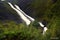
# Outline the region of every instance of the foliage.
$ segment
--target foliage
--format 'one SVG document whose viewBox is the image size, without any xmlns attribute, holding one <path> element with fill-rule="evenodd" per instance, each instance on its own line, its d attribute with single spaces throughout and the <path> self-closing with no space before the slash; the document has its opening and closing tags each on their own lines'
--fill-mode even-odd
<svg viewBox="0 0 60 40">
<path fill-rule="evenodd" d="M 13 22 L 10 21 L 9 23 L 8 21 L 4 23 L 0 22 L 0 39 L 3 40 L 1 39 L 6 40 L 6 39 L 9 40 L 15 40 L 13 39 L 18 40 L 37 40 L 38 39 L 39 40 L 40 39 L 40 35 L 41 35 L 40 31 L 32 26 L 30 27 L 27 26 L 23 24 L 17 24 L 12 21 Z"/>
<path fill-rule="evenodd" d="M 60 0 L 57 0 L 57 1 L 53 3 L 52 0 L 44 0 L 46 1 L 42 0 L 34 0 L 34 2 L 32 2 L 31 7 L 33 11 L 32 14 L 33 15 L 35 16 L 36 20 L 40 20 L 38 21 L 43 20 L 49 21 L 48 22 L 48 26 L 47 24 L 48 29 L 45 35 L 42 35 L 41 31 L 43 31 L 39 28 L 37 28 L 38 24 L 37 26 L 37 22 L 32 23 L 28 26 L 27 27 L 24 23 L 18 24 L 14 23 L 16 22 L 11 21 L 1 22 L 0 20 L 0 40 L 54 40 L 52 39 L 56 40 L 60 40 L 60 30 L 59 32 L 60 28 L 60 17 L 59 19 L 60 15 Z M 11 7 L 8 8 L 7 6 L 6 10 L 10 10 L 8 11 L 10 12 L 15 15 L 16 15 L 16 12 L 13 10 L 9 8 Z M 5 5 L 7 5 L 5 7 L 8 5 L 4 4 Z M 1 10 L 0 9 L 0 11 L 1 11 Z M 18 18 L 18 17 L 17 16 L 17 18 Z M 36 24 L 35 25 L 35 23 L 36 23 Z"/>
<path fill-rule="evenodd" d="M 0 21 L 0 40 L 49 40 L 47 39 L 51 40 L 51 37 L 53 39 L 54 38 L 58 38 L 59 39 L 60 38 L 60 34 L 59 29 L 60 31 L 59 22 L 60 20 L 56 19 L 55 22 L 53 22 L 49 29 L 47 31 L 45 35 L 42 35 L 41 31 L 42 31 L 39 27 L 37 30 L 37 26 L 36 28 L 33 24 L 32 26 L 33 22 L 31 25 L 27 26 L 23 23 L 21 24 L 16 24 L 16 23 L 12 21 L 8 21 L 4 22 L 4 23 Z M 57 24 L 56 25 L 56 23 L 57 23 Z M 57 27 L 56 28 L 56 26 L 57 26 Z"/>
</svg>

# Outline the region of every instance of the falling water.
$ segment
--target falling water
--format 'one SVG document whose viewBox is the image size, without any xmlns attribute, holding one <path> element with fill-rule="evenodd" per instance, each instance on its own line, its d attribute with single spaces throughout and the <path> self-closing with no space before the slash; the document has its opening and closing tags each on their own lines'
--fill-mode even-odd
<svg viewBox="0 0 60 40">
<path fill-rule="evenodd" d="M 26 23 L 26 25 L 29 25 L 31 23 L 31 21 L 33 22 L 33 21 L 35 21 L 35 19 L 29 16 L 26 14 L 20 9 L 19 6 L 18 6 L 16 4 L 13 6 L 10 2 L 7 3 L 9 4 L 11 8 L 17 12 L 18 15 L 21 17 L 21 19 Z M 44 27 L 44 25 L 41 22 L 38 22 L 42 28 L 43 27 L 45 29 L 43 30 L 43 36 L 47 30 L 47 27 Z M 5 1 L 5 0 L 1 0 L 1 1 Z M 14 6 L 16 6 L 14 7 Z M 29 18 L 29 19 L 28 19 Z"/>
<path fill-rule="evenodd" d="M 8 4 L 12 7 L 10 8 L 14 9 L 21 18 L 22 20 L 26 22 L 27 26 L 28 25 L 32 22 L 22 14 L 18 9 L 14 8 L 14 6 L 10 3 L 8 1 Z"/>
<path fill-rule="evenodd" d="M 19 6 L 15 5 L 16 8 L 21 12 L 22 12 L 23 16 L 24 15 L 32 21 L 32 22 L 36 20 L 35 19 L 29 16 L 22 11 Z"/>
</svg>

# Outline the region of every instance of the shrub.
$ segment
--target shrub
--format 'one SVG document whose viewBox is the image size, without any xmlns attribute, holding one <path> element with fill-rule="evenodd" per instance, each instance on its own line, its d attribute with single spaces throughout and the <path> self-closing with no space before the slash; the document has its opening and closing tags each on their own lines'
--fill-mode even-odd
<svg viewBox="0 0 60 40">
<path fill-rule="evenodd" d="M 33 27 L 34 26 L 29 26 L 29 27 L 24 24 L 16 24 L 15 22 L 11 21 L 7 22 L 1 24 L 1 21 L 0 24 L 0 39 L 3 40 L 1 39 L 6 40 L 40 40 L 40 36 L 41 36 L 40 30 Z"/>
</svg>

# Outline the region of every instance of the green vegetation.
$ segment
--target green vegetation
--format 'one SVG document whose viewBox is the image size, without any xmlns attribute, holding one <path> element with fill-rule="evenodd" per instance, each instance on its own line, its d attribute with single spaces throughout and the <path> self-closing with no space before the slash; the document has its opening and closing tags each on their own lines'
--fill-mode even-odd
<svg viewBox="0 0 60 40">
<path fill-rule="evenodd" d="M 60 0 L 58 0 L 54 3 L 53 4 L 52 0 L 44 0 L 46 1 L 42 0 L 34 0 L 34 2 L 31 2 L 33 3 L 29 6 L 32 8 L 33 12 L 32 13 L 32 17 L 33 15 L 37 18 L 35 19 L 39 21 L 42 20 L 40 21 L 45 20 L 48 22 L 47 28 L 48 26 L 48 29 L 45 35 L 42 35 L 41 30 L 42 32 L 42 30 L 38 28 L 37 30 L 37 27 L 38 25 L 37 24 L 35 25 L 34 26 L 32 22 L 31 25 L 27 26 L 23 23 L 19 24 L 17 24 L 13 21 L 8 21 L 4 22 L 0 21 L 0 40 L 60 40 Z M 8 8 L 7 6 L 6 10 L 10 10 L 8 11 L 12 13 L 15 15 L 16 15 L 16 12 L 13 10 L 9 8 L 11 7 Z M 8 5 L 4 4 L 5 5 L 7 5 L 5 7 Z M 17 18 L 18 18 L 18 17 L 17 16 Z M 35 23 L 36 23 L 36 22 L 35 21 Z M 35 26 L 36 26 L 36 27 L 35 28 Z"/>
<path fill-rule="evenodd" d="M 56 37 L 56 40 L 59 40 L 60 36 L 60 32 L 59 29 L 60 31 L 59 22 L 60 20 L 56 19 L 58 20 L 56 20 L 52 23 L 51 24 L 49 28 L 49 31 L 48 29 L 45 35 L 42 35 L 41 30 L 42 32 L 42 30 L 38 28 L 38 29 L 34 26 L 31 24 L 30 26 L 26 26 L 24 23 L 20 24 L 16 24 L 15 22 L 11 21 L 7 21 L 4 23 L 0 21 L 0 40 L 52 40 L 54 38 L 55 39 Z"/>
<path fill-rule="evenodd" d="M 23 24 L 17 24 L 13 22 L 9 21 L 8 21 L 4 23 L 0 22 L 0 39 L 3 40 L 15 40 L 13 39 L 18 40 L 37 40 L 38 37 L 38 40 L 40 39 L 40 35 L 41 35 L 40 31 L 32 26 L 29 27 Z"/>
</svg>

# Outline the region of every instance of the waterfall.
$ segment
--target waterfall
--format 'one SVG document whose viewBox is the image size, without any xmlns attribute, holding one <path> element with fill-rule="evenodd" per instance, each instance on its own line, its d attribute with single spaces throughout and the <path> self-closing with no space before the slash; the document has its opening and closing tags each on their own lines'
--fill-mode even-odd
<svg viewBox="0 0 60 40">
<path fill-rule="evenodd" d="M 36 20 L 30 16 L 29 16 L 22 11 L 18 5 L 15 5 L 16 8 L 21 12 L 22 12 L 23 16 L 24 15 L 33 22 L 34 21 Z"/>
<path fill-rule="evenodd" d="M 32 22 L 27 18 L 17 9 L 9 2 L 7 3 L 12 7 L 10 8 L 14 9 L 24 22 L 26 22 L 27 26 L 28 25 Z"/>
<path fill-rule="evenodd" d="M 22 11 L 19 6 L 15 4 L 14 6 L 10 2 L 7 2 L 12 9 L 15 10 L 20 17 L 26 23 L 26 25 L 30 25 L 31 22 L 34 22 L 35 20 L 35 19 L 29 16 Z M 43 35 L 44 35 L 48 28 L 47 27 L 44 27 L 45 25 L 44 26 L 42 22 L 38 22 L 40 24 L 41 27 L 45 28 L 43 29 Z M 5 1 L 5 0 L 1 0 L 1 1 Z M 14 7 L 15 6 L 15 7 Z"/>
</svg>

